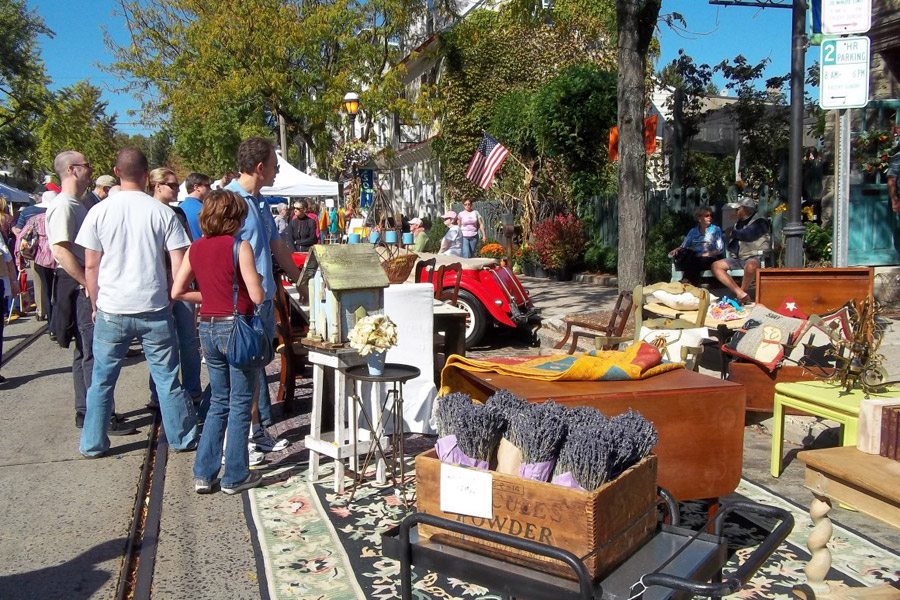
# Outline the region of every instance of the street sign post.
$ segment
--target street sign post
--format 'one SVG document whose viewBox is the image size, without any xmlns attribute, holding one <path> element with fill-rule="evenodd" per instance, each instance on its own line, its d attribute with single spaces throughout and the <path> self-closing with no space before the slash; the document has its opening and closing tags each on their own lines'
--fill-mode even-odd
<svg viewBox="0 0 900 600">
<path fill-rule="evenodd" d="M 872 0 L 822 0 L 822 18 L 822 33 L 832 35 L 865 33 L 871 28 Z"/>
<path fill-rule="evenodd" d="M 867 36 L 860 36 L 826 40 L 822 42 L 820 58 L 820 93 L 819 104 L 824 109 L 839 109 L 864 107 L 869 103 L 870 40 Z"/>
</svg>

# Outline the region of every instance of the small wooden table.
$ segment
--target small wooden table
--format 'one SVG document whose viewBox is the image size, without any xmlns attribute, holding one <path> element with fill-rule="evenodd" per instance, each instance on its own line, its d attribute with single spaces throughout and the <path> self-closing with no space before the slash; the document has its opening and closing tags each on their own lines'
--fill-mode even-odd
<svg viewBox="0 0 900 600">
<path fill-rule="evenodd" d="M 687 370 L 675 370 L 642 380 L 632 381 L 591 381 L 547 382 L 490 373 L 461 372 L 468 382 L 481 390 L 485 398 L 497 390 L 506 389 L 530 402 L 541 402 L 549 398 L 567 406 L 588 405 L 611 417 L 631 409 L 636 410 L 654 424 L 659 434 L 659 444 L 653 449 L 659 460 L 658 473 L 659 485 L 670 491 L 678 500 L 718 498 L 732 493 L 739 484 L 742 468 L 745 409 L 745 394 L 742 386 Z"/>
<path fill-rule="evenodd" d="M 801 412 L 836 421 L 842 425 L 840 440 L 841 446 L 856 446 L 858 432 L 860 403 L 867 397 L 879 398 L 896 396 L 897 390 L 883 394 L 865 394 L 861 389 L 854 389 L 847 393 L 837 382 L 825 381 L 803 381 L 805 382 L 782 383 L 776 384 L 773 408 L 773 426 L 770 471 L 773 478 L 781 475 L 784 446 L 783 428 L 784 424 L 784 408 L 793 408 Z"/>
<path fill-rule="evenodd" d="M 831 537 L 832 525 L 828 515 L 834 501 L 851 505 L 860 512 L 900 529 L 900 463 L 880 456 L 863 453 L 854 447 L 840 447 L 799 452 L 798 459 L 806 464 L 805 485 L 814 495 L 809 514 L 815 527 L 809 534 L 807 545 L 812 556 L 805 569 L 807 585 L 795 587 L 795 594 L 804 600 L 823 599 L 864 598 L 884 600 L 900 598 L 900 591 L 890 586 L 851 588 L 841 584 L 826 582 L 825 577 L 831 565 L 831 556 L 827 544 Z"/>
</svg>

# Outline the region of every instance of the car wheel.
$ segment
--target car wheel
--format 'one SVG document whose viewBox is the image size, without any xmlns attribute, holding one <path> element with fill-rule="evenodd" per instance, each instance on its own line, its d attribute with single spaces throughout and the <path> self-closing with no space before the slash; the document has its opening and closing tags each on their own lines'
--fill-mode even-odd
<svg viewBox="0 0 900 600">
<path fill-rule="evenodd" d="M 487 322 L 485 310 L 480 301 L 472 294 L 465 290 L 460 290 L 458 294 L 457 303 L 458 307 L 466 311 L 465 347 L 469 349 L 479 342 L 485 333 Z"/>
</svg>

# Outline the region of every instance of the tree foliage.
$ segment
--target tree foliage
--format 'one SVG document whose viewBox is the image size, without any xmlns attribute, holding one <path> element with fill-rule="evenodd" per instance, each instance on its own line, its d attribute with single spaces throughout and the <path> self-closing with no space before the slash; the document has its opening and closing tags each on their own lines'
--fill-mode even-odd
<svg viewBox="0 0 900 600">
<path fill-rule="evenodd" d="M 38 37 L 42 35 L 52 37 L 53 33 L 33 10 L 29 11 L 24 0 L 0 0 L 0 62 L 0 155 L 14 159 L 30 157 L 35 144 L 33 132 L 47 98 L 47 79 L 37 43 Z"/>
<path fill-rule="evenodd" d="M 313 0 L 301 3 L 288 0 L 118 0 L 132 34 L 130 45 L 119 46 L 106 36 L 118 60 L 109 68 L 131 81 L 131 89 L 143 99 L 145 111 L 172 130 L 178 153 L 196 160 L 197 166 L 211 173 L 234 167 L 234 148 L 243 136 L 274 131 L 277 116 L 285 118 L 290 138 L 301 138 L 314 152 L 318 165 L 323 168 L 342 128 L 341 100 L 347 91 L 359 91 L 361 103 L 360 119 L 363 140 L 370 138 L 375 118 L 392 113 L 406 115 L 415 109 L 402 95 L 404 69 L 397 63 L 402 57 L 397 43 L 424 9 L 424 4 L 411 0 Z"/>
<path fill-rule="evenodd" d="M 84 154 L 87 160 L 92 163 L 97 174 L 111 173 L 118 147 L 118 140 L 115 127 L 116 117 L 106 115 L 107 103 L 101 100 L 101 90 L 83 81 L 71 86 L 63 88 L 52 94 L 43 111 L 36 134 L 38 139 L 38 165 L 46 171 L 52 171 L 53 158 L 62 150 L 76 150 Z"/>
</svg>

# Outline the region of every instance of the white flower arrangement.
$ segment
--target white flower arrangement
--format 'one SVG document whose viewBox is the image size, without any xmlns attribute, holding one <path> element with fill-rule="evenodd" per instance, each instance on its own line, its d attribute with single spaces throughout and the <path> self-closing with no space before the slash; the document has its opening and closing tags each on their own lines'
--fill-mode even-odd
<svg viewBox="0 0 900 600">
<path fill-rule="evenodd" d="M 348 339 L 351 347 L 357 350 L 361 356 L 365 356 L 372 352 L 384 352 L 397 344 L 397 327 L 386 315 L 369 315 L 359 320 L 349 333 Z"/>
</svg>

